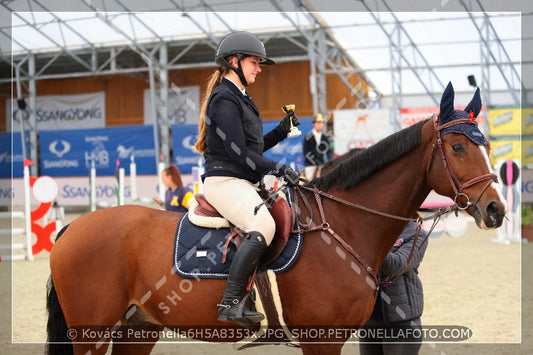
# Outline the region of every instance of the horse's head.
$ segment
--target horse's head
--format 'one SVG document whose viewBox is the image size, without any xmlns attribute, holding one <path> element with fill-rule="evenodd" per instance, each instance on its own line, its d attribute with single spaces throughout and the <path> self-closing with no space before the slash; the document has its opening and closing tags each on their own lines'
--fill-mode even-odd
<svg viewBox="0 0 533 355">
<path fill-rule="evenodd" d="M 451 197 L 460 207 L 468 212 L 475 220 L 477 225 L 483 229 L 497 228 L 502 224 L 506 209 L 506 205 L 497 182 L 497 176 L 493 173 L 489 159 L 490 147 L 486 139 L 477 126 L 476 118 L 482 108 L 479 87 L 476 91 L 472 100 L 464 110 L 455 110 L 453 106 L 454 91 L 450 82 L 442 96 L 439 116 L 434 118 L 433 123 L 435 128 L 436 140 L 430 163 L 428 165 L 429 182 L 431 186 L 437 193 Z"/>
</svg>

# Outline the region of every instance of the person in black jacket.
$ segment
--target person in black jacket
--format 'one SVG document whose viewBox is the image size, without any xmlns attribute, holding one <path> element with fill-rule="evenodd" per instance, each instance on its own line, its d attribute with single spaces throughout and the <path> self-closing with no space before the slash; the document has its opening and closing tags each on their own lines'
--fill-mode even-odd
<svg viewBox="0 0 533 355">
<path fill-rule="evenodd" d="M 427 245 L 426 232 L 421 230 L 416 242 L 412 258 L 408 266 L 404 269 L 415 240 L 417 226 L 415 222 L 409 222 L 386 257 L 379 271 L 379 280 L 384 280 L 391 276 L 392 285 L 381 287 L 371 317 L 359 332 L 359 349 L 361 355 L 409 355 L 418 354 L 422 339 L 421 318 L 424 303 L 422 283 L 418 276 L 418 268 L 424 256 Z M 402 272 L 395 280 L 393 275 L 397 274 Z M 384 335 L 384 337 L 374 336 L 375 335 Z"/>
<path fill-rule="evenodd" d="M 244 239 L 234 255 L 222 300 L 218 307 L 218 320 L 235 322 L 245 327 L 249 327 L 265 318 L 263 314 L 248 309 L 245 304 L 247 298 L 242 295 L 250 277 L 260 260 L 265 250 L 272 240 L 275 232 L 275 223 L 270 213 L 258 193 L 259 182 L 267 174 L 272 174 L 285 179 L 287 185 L 297 185 L 299 178 L 298 174 L 289 166 L 264 158 L 263 153 L 288 136 L 291 118 L 295 127 L 300 124 L 293 112 L 288 113 L 272 131 L 263 136 L 262 116 L 251 98 L 247 93 L 244 87 L 255 82 L 256 77 L 261 71 L 261 65 L 271 65 L 275 62 L 268 58 L 263 43 L 254 35 L 247 32 L 233 32 L 222 38 L 218 45 L 215 56 L 215 61 L 219 67 L 209 81 L 206 94 L 202 100 L 199 127 L 199 137 L 194 147 L 196 151 L 203 154 L 205 159 L 205 173 L 202 177 L 205 198 L 230 222 L 245 233 Z"/>
<path fill-rule="evenodd" d="M 324 124 L 323 116 L 319 113 L 312 122 L 313 128 L 304 138 L 303 144 L 304 164 L 304 172 L 305 178 L 309 181 L 317 177 L 317 170 L 318 166 L 323 164 L 332 159 L 333 155 L 330 138 L 323 132 Z"/>
</svg>

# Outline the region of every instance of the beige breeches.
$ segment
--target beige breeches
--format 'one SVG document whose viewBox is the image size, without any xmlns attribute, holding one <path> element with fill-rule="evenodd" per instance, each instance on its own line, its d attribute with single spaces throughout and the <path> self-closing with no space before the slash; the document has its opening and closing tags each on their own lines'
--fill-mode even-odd
<svg viewBox="0 0 533 355">
<path fill-rule="evenodd" d="M 261 207 L 254 216 L 254 211 L 256 206 L 260 205 L 263 201 L 258 193 L 258 188 L 247 180 L 230 177 L 224 177 L 212 176 L 205 178 L 203 186 L 205 197 L 219 212 L 223 216 L 234 225 L 246 232 L 258 231 L 265 237 L 267 244 L 270 244 L 274 236 L 275 230 L 275 223 L 270 213 L 264 204 Z"/>
</svg>

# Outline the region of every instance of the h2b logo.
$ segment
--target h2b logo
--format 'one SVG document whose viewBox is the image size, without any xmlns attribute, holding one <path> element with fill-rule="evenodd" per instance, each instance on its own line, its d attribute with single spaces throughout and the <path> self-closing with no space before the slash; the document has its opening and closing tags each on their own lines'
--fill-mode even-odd
<svg viewBox="0 0 533 355">
<path fill-rule="evenodd" d="M 93 142 L 94 146 L 90 152 L 85 151 L 85 164 L 89 169 L 92 165 L 93 161 L 95 168 L 107 168 L 109 165 L 109 153 L 106 149 L 102 142 Z"/>
</svg>

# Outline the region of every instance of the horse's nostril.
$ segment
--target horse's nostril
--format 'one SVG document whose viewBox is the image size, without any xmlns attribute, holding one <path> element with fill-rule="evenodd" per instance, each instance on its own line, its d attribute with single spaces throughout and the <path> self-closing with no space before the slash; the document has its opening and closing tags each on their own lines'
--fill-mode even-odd
<svg viewBox="0 0 533 355">
<path fill-rule="evenodd" d="M 487 207 L 487 215 L 489 216 L 491 223 L 491 227 L 498 227 L 502 224 L 504 215 L 503 211 L 499 204 L 495 202 L 491 202 Z"/>
<path fill-rule="evenodd" d="M 501 209 L 498 203 L 494 202 L 492 202 L 488 205 L 487 210 L 487 212 L 490 214 L 499 214 L 501 213 Z"/>
</svg>

